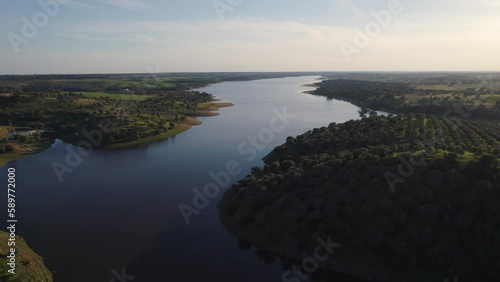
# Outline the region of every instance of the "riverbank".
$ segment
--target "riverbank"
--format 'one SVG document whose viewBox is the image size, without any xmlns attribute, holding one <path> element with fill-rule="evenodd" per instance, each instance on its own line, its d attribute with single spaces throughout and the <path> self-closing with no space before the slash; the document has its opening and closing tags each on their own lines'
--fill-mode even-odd
<svg viewBox="0 0 500 282">
<path fill-rule="evenodd" d="M 72 281 L 79 282 L 94 281 L 96 277 L 111 280 L 110 270 L 115 269 L 120 272 L 122 267 L 126 267 L 126 273 L 148 281 L 161 281 L 166 272 L 182 281 L 202 281 L 206 279 L 221 281 L 280 281 L 283 269 L 280 263 L 269 265 L 251 251 L 240 250 L 239 246 L 219 222 L 215 201 L 197 216 L 190 216 L 191 222 L 188 229 L 178 213 L 178 205 L 183 202 L 192 207 L 193 189 L 207 183 L 207 173 L 225 170 L 229 160 L 236 160 L 244 169 L 261 165 L 261 158 L 273 148 L 283 143 L 288 136 L 295 136 L 315 127 L 357 118 L 357 108 L 343 103 L 335 104 L 324 99 L 302 94 L 302 85 L 314 79 L 308 78 L 223 83 L 198 90 L 210 93 L 226 101 L 234 102 L 235 107 L 221 109 L 220 116 L 213 118 L 199 118 L 203 124 L 173 138 L 143 146 L 114 150 L 96 150 L 84 159 L 83 163 L 71 173 L 65 173 L 62 184 L 54 175 L 50 166 L 53 161 L 64 163 L 67 144 L 61 144 L 43 153 L 18 161 L 22 168 L 23 189 L 23 224 L 31 227 L 23 234 L 33 248 L 47 257 L 46 264 L 58 272 L 53 274 L 56 281 Z M 281 114 L 301 114 L 301 118 L 294 120 L 281 132 L 273 132 L 274 138 L 263 151 L 256 150 L 256 157 L 249 162 L 236 148 L 248 137 L 255 136 L 264 128 L 269 128 L 275 105 Z M 74 245 L 70 253 L 74 254 L 70 263 L 60 250 L 68 249 L 68 243 L 59 239 L 61 226 L 65 227 L 65 237 L 83 243 Z M 101 254 L 90 267 L 83 269 L 77 265 L 85 265 L 93 253 Z M 196 234 L 202 234 L 206 247 L 202 249 L 191 242 L 202 238 Z M 206 254 L 217 254 L 218 260 L 206 260 Z M 65 210 L 54 222 L 54 212 L 58 210 Z M 41 241 L 40 238 L 54 238 L 51 242 Z M 164 250 L 183 250 L 177 254 Z M 282 123 L 278 120 L 274 126 L 281 128 Z M 336 111 L 337 107 L 350 111 Z M 161 267 L 154 267 L 159 262 L 163 262 Z M 103 203 L 112 203 L 111 208 Z M 141 230 L 132 233 L 126 230 Z M 80 197 L 66 197 L 72 194 Z M 193 234 L 193 228 L 199 231 Z"/>
<path fill-rule="evenodd" d="M 50 147 L 53 142 L 45 137 L 44 139 L 37 143 L 33 144 L 13 144 L 13 151 L 0 154 L 0 168 L 7 164 L 9 162 L 33 154 L 42 152 L 46 150 Z"/>
<path fill-rule="evenodd" d="M 106 146 L 105 149 L 110 149 L 125 148 L 150 143 L 155 141 L 159 141 L 175 136 L 188 130 L 195 126 L 201 125 L 203 123 L 195 117 L 200 116 L 217 116 L 221 114 L 218 111 L 220 108 L 234 106 L 234 104 L 225 102 L 211 102 L 200 104 L 197 109 L 192 116 L 187 116 L 184 121 L 178 124 L 172 129 L 168 130 L 168 131 L 158 135 L 152 136 L 129 142 L 113 144 Z"/>
<path fill-rule="evenodd" d="M 191 115 L 186 117 L 185 120 L 177 124 L 171 129 L 155 136 L 151 136 L 128 142 L 112 144 L 104 147 L 106 149 L 114 149 L 132 147 L 166 139 L 177 135 L 190 129 L 194 126 L 202 125 L 202 122 L 195 117 L 200 116 L 217 116 L 221 114 L 218 111 L 220 108 L 234 106 L 234 104 L 226 102 L 208 102 L 199 104 L 195 112 Z M 0 168 L 7 164 L 9 162 L 26 156 L 44 151 L 49 148 L 53 142 L 45 137 L 42 141 L 34 144 L 13 144 L 14 148 L 12 152 L 8 152 L 0 154 Z"/>
</svg>

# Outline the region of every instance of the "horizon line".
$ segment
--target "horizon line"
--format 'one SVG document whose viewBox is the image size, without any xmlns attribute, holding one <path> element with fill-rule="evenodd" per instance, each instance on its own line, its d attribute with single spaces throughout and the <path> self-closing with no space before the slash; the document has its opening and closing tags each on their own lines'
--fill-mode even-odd
<svg viewBox="0 0 500 282">
<path fill-rule="evenodd" d="M 158 75 L 181 74 L 257 74 L 283 74 L 287 73 L 294 74 L 308 73 L 312 74 L 323 73 L 403 73 L 407 74 L 416 73 L 422 74 L 429 73 L 443 73 L 441 74 L 450 73 L 460 74 L 483 73 L 500 73 L 500 70 L 493 71 L 477 70 L 472 70 L 468 71 L 464 70 L 440 70 L 418 71 L 399 71 L 395 70 L 387 71 L 388 70 L 380 71 L 373 71 L 363 70 L 349 71 L 334 70 L 330 71 L 185 71 L 163 72 L 156 72 L 152 73 L 148 72 L 125 72 L 121 73 L 117 72 L 89 73 L 35 73 L 13 74 L 0 74 L 0 76 L 46 76 L 69 75 Z"/>
</svg>

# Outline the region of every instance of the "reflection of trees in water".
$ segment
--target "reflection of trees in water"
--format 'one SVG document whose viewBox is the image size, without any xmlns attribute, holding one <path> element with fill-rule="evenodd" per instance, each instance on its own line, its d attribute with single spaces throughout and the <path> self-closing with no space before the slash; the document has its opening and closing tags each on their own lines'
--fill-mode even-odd
<svg viewBox="0 0 500 282">
<path fill-rule="evenodd" d="M 257 257 L 258 258 L 263 261 L 269 266 L 275 263 L 277 259 L 275 255 L 269 252 L 259 248 L 255 247 L 255 253 Z M 238 246 L 240 250 L 245 251 L 249 251 L 252 249 L 253 245 L 247 242 L 240 240 L 238 240 Z"/>
<path fill-rule="evenodd" d="M 240 250 L 247 251 L 251 249 L 252 247 L 252 245 L 251 244 L 241 240 L 238 240 L 238 246 Z"/>
<path fill-rule="evenodd" d="M 266 251 L 262 249 L 256 249 L 255 253 L 260 260 L 262 260 L 269 266 L 275 263 L 276 262 L 276 258 L 273 254 Z"/>
<path fill-rule="evenodd" d="M 282 266 L 284 272 L 287 270 L 292 270 L 293 265 L 297 267 L 302 265 L 302 262 L 297 261 L 275 255 L 269 252 L 254 246 L 250 243 L 238 239 L 238 246 L 240 250 L 245 251 L 250 251 L 255 247 L 255 253 L 258 259 L 263 261 L 268 267 L 279 261 Z M 350 282 L 368 282 L 365 280 L 354 278 L 350 276 L 337 273 L 330 271 L 323 270 L 319 270 L 313 273 L 306 273 L 303 269 L 302 271 L 309 276 L 309 279 L 305 280 L 300 279 L 298 276 L 294 276 L 297 280 L 290 279 L 289 281 L 298 281 L 321 282 L 335 281 Z"/>
</svg>

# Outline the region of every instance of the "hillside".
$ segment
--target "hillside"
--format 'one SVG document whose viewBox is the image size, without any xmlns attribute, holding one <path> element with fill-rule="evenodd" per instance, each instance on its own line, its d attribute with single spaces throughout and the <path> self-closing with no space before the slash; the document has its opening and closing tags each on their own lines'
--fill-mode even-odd
<svg viewBox="0 0 500 282">
<path fill-rule="evenodd" d="M 296 260 L 311 256 L 319 237 L 325 240 L 328 236 L 341 245 L 330 259 L 320 264 L 322 268 L 331 269 L 375 281 L 441 281 L 459 276 L 459 281 L 496 281 L 500 254 L 500 211 L 498 207 L 500 196 L 499 166 L 500 132 L 498 123 L 458 119 L 447 119 L 425 114 L 403 114 L 396 116 L 366 118 L 312 130 L 295 138 L 289 137 L 286 143 L 278 147 L 264 159 L 264 168 L 253 168 L 252 173 L 228 190 L 219 204 L 221 221 L 230 232 L 240 239 L 279 255 Z"/>
</svg>

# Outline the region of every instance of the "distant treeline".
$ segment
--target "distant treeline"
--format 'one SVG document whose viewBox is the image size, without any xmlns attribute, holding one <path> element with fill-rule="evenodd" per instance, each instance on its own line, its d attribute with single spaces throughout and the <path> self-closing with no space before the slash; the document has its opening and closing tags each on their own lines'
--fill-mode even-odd
<svg viewBox="0 0 500 282">
<path fill-rule="evenodd" d="M 449 115 L 451 110 L 453 115 L 459 115 L 466 118 L 474 118 L 492 120 L 500 120 L 500 89 L 493 88 L 489 90 L 484 84 L 477 88 L 471 87 L 461 90 L 451 90 L 425 89 L 417 88 L 415 82 L 398 82 L 394 79 L 387 81 L 378 81 L 354 79 L 332 79 L 322 81 L 313 94 L 327 97 L 331 99 L 336 99 L 348 101 L 360 107 L 394 113 L 409 113 L 416 112 L 439 115 Z M 488 95 L 492 96 L 492 94 L 499 95 L 498 99 L 492 98 L 496 103 L 491 106 L 485 106 L 485 100 L 481 99 L 482 95 Z M 478 81 L 472 80 L 470 81 L 460 81 L 463 83 L 478 83 Z M 428 81 L 424 83 L 437 83 L 438 79 Z M 448 86 L 448 84 L 435 84 L 438 85 Z"/>
</svg>

